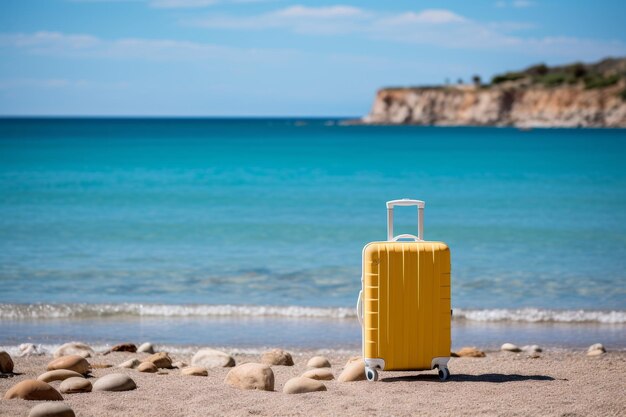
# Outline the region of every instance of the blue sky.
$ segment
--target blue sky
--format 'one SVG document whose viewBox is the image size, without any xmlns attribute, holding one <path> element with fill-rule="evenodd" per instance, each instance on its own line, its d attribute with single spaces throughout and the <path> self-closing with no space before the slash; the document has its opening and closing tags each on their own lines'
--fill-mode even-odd
<svg viewBox="0 0 626 417">
<path fill-rule="evenodd" d="M 496 73 L 544 62 L 550 64 L 596 60 L 606 56 L 626 56 L 626 1 L 519 0 L 469 1 L 303 1 L 222 0 L 4 0 L 0 4 L 0 115 L 25 115 L 320 116 L 353 116 L 367 114 L 376 90 L 383 86 L 435 84 L 479 74 L 486 80 Z"/>
</svg>

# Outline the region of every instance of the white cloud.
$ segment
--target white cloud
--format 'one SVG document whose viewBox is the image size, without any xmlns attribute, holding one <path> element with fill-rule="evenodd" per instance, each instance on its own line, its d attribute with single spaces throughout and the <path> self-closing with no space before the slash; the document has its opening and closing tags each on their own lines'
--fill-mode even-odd
<svg viewBox="0 0 626 417">
<path fill-rule="evenodd" d="M 527 0 L 516 0 L 512 1 L 512 7 L 523 8 L 530 7 L 534 5 L 534 2 Z"/>
<path fill-rule="evenodd" d="M 33 33 L 18 33 L 0 34 L 0 48 L 13 48 L 30 54 L 39 55 L 71 57 L 106 58 L 120 59 L 164 61 L 178 61 L 182 60 L 197 61 L 209 61 L 213 59 L 228 59 L 235 62 L 242 61 L 269 59 L 275 60 L 286 59 L 299 53 L 292 50 L 236 48 L 204 43 L 165 39 L 126 38 L 107 40 L 89 35 L 42 31 Z"/>
<path fill-rule="evenodd" d="M 626 55 L 626 46 L 623 42 L 590 39 L 554 37 L 534 38 L 512 35 L 511 32 L 533 28 L 532 24 L 520 22 L 479 22 L 445 9 L 428 9 L 417 12 L 411 11 L 393 14 L 378 12 L 346 6 L 313 7 L 293 6 L 264 14 L 244 16 L 224 15 L 189 21 L 188 24 L 215 29 L 248 30 L 282 29 L 296 33 L 312 35 L 353 35 L 368 39 L 376 39 L 401 43 L 408 43 L 450 48 L 482 50 L 489 49 L 519 53 L 544 57 L 555 56 L 576 59 L 595 59 L 608 55 Z M 516 7 L 526 7 L 532 3 L 522 0 L 504 3 Z"/>
<path fill-rule="evenodd" d="M 533 1 L 525 0 L 518 0 L 508 1 L 500 0 L 495 3 L 495 6 L 501 8 L 511 7 L 516 8 L 526 8 L 534 6 L 535 3 Z"/>
<path fill-rule="evenodd" d="M 427 9 L 418 13 L 412 12 L 408 12 L 386 19 L 386 22 L 390 24 L 411 24 L 415 23 L 432 24 L 442 24 L 464 22 L 465 18 L 455 13 L 448 10 L 438 9 Z"/>
<path fill-rule="evenodd" d="M 124 82 L 96 82 L 83 79 L 51 78 L 10 78 L 8 79 L 0 79 L 0 90 L 10 90 L 14 89 L 21 90 L 25 88 L 30 88 L 50 90 L 65 89 L 80 89 L 97 87 L 110 89 L 113 88 L 124 88 L 128 86 L 128 83 Z"/>
<path fill-rule="evenodd" d="M 242 17 L 230 15 L 213 16 L 206 18 L 187 21 L 189 25 L 218 29 L 242 29 L 252 30 L 285 28 L 297 33 L 333 35 L 358 31 L 361 24 L 370 18 L 371 14 L 359 8 L 347 6 L 312 7 L 298 6 L 293 6 L 263 14 Z"/>
<path fill-rule="evenodd" d="M 308 7 L 299 5 L 297 6 L 293 6 L 277 11 L 273 15 L 278 17 L 295 18 L 321 18 L 323 19 L 362 16 L 365 14 L 363 10 L 355 7 L 339 5 L 324 7 Z"/>
<path fill-rule="evenodd" d="M 211 6 L 222 3 L 242 4 L 257 3 L 276 1 L 277 0 L 65 0 L 74 3 L 144 3 L 154 8 L 167 9 L 185 9 L 202 8 Z"/>
<path fill-rule="evenodd" d="M 210 6 L 215 4 L 219 1 L 215 0 L 152 0 L 150 3 L 151 6 L 157 8 L 200 8 Z"/>
</svg>

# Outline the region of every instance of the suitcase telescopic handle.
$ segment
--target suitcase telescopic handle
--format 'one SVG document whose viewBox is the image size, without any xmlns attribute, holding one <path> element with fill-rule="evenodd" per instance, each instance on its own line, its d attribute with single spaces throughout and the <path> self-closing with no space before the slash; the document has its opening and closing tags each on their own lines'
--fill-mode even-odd
<svg viewBox="0 0 626 417">
<path fill-rule="evenodd" d="M 406 199 L 400 199 L 386 202 L 387 208 L 387 240 L 390 241 L 396 240 L 393 233 L 393 210 L 394 206 L 417 206 L 418 218 L 418 236 L 410 235 L 400 235 L 396 238 L 413 238 L 419 241 L 423 241 L 424 221 L 424 212 L 425 202 L 420 200 Z"/>
</svg>

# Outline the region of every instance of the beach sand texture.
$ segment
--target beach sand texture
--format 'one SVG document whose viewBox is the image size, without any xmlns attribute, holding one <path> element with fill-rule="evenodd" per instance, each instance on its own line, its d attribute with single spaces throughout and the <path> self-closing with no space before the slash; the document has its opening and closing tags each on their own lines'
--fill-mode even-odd
<svg viewBox="0 0 626 417">
<path fill-rule="evenodd" d="M 559 416 L 626 416 L 626 399 L 624 395 L 626 368 L 626 352 L 611 352 L 595 357 L 588 357 L 584 351 L 549 351 L 534 359 L 526 353 L 488 352 L 486 358 L 453 358 L 449 363 L 453 379 L 441 383 L 433 372 L 382 372 L 378 383 L 364 381 L 345 383 L 323 381 L 328 391 L 294 395 L 281 393 L 286 380 L 300 375 L 308 369 L 305 363 L 318 352 L 296 351 L 293 355 L 295 366 L 272 366 L 275 376 L 275 392 L 245 391 L 224 385 L 224 379 L 230 368 L 209 369 L 208 377 L 181 375 L 179 369 L 159 370 L 167 374 L 142 373 L 133 369 L 97 368 L 92 371 L 95 378 L 112 373 L 125 373 L 137 383 L 137 390 L 122 392 L 97 392 L 63 395 L 65 403 L 71 406 L 78 416 L 298 416 L 302 415 L 323 416 L 445 416 L 499 415 L 516 416 L 536 415 Z M 16 376 L 0 379 L 0 391 L 2 395 L 12 386 L 22 380 L 35 378 L 44 372 L 51 356 L 14 358 Z M 0 416 L 27 416 L 30 409 L 40 402 L 19 400 L 0 400 Z M 116 352 L 105 356 L 98 354 L 88 360 L 93 364 L 117 365 L 131 358 L 145 358 L 148 354 Z M 327 353 L 336 379 L 349 357 L 359 352 Z M 234 355 L 238 364 L 259 361 L 261 355 Z M 191 357 L 186 355 L 172 355 L 173 359 L 190 363 Z M 60 381 L 50 383 L 58 389 Z"/>
</svg>

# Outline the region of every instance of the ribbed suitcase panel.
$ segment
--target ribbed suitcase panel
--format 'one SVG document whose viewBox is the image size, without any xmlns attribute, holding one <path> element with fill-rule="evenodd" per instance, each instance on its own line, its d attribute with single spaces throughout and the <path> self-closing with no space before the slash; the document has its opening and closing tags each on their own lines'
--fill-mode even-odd
<svg viewBox="0 0 626 417">
<path fill-rule="evenodd" d="M 369 358 L 380 358 L 385 360 L 385 370 L 430 369 L 432 357 L 449 356 L 450 350 L 450 263 L 449 250 L 445 244 L 437 242 L 377 242 L 371 244 L 365 249 L 363 261 L 364 285 L 364 357 Z"/>
</svg>

